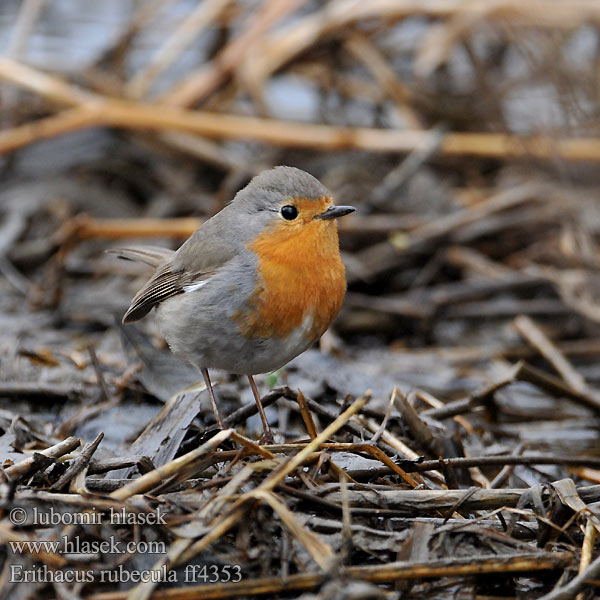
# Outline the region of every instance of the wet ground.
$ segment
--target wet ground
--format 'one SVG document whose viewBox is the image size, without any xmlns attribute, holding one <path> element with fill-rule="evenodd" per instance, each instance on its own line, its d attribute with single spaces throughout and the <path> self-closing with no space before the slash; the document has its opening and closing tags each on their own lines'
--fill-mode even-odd
<svg viewBox="0 0 600 600">
<path fill-rule="evenodd" d="M 10 567 L 90 570 L 97 583 L 102 573 L 166 567 L 179 599 L 209 593 L 207 579 L 186 577 L 186 568 L 207 565 L 229 566 L 240 565 L 244 582 L 209 591 L 216 598 L 262 595 L 311 598 L 366 597 L 540 597 L 593 563 L 599 494 L 600 310 L 597 302 L 600 222 L 595 142 L 598 31 L 580 10 L 582 22 L 551 17 L 541 29 L 528 11 L 476 18 L 470 13 L 395 15 L 369 15 L 340 27 L 314 2 L 278 23 L 252 62 L 224 66 L 231 45 L 255 14 L 229 3 L 140 96 L 132 84 L 168 33 L 189 18 L 195 3 L 177 2 L 145 17 L 134 2 L 51 2 L 16 36 L 19 2 L 0 5 L 0 50 L 54 78 L 34 90 L 33 77 L 20 78 L 12 63 L 0 63 L 2 114 L 0 193 L 0 452 L 6 482 L 2 484 L 3 590 L 17 597 L 126 598 L 124 573 L 98 587 L 10 580 Z M 119 321 L 149 271 L 105 253 L 110 248 L 146 243 L 176 248 L 201 220 L 217 212 L 256 173 L 279 163 L 304 168 L 329 186 L 338 202 L 358 207 L 339 227 L 349 287 L 342 312 L 320 342 L 276 373 L 257 376 L 276 443 L 257 447 L 262 428 L 246 380 L 215 371 L 215 389 L 231 430 L 214 438 L 214 417 L 198 370 L 172 357 L 152 317 L 124 328 Z M 206 95 L 178 106 L 276 120 L 284 138 L 289 119 L 343 128 L 418 129 L 427 135 L 407 151 L 368 150 L 357 137 L 347 149 L 302 148 L 292 133 L 278 145 L 222 132 L 210 139 L 190 131 L 132 125 L 70 128 L 46 140 L 39 122 L 13 150 L 21 125 L 59 115 L 82 88 L 107 102 L 116 97 L 145 108 L 198 74 Z M 162 542 L 157 552 L 108 553 L 12 552 L 8 540 L 57 540 L 65 531 L 76 539 Z M 62 514 L 99 514 L 101 525 L 72 530 L 31 521 L 31 512 L 53 506 Z M 121 508 L 149 515 L 164 510 L 168 522 L 159 528 L 114 526 L 105 515 Z M 259 80 L 251 68 L 275 63 L 297 31 L 316 31 L 314 41 Z M 489 150 L 497 133 L 549 135 L 551 149 L 536 153 L 532 140 L 510 137 L 504 151 Z M 586 138 L 578 159 L 569 158 L 559 140 Z M 211 88 L 194 69 L 203 61 L 222 79 Z M 474 132 L 482 135 L 482 151 L 456 149 Z M 48 90 L 58 77 L 68 84 L 58 103 Z M 24 508 L 29 519 L 10 523 L 13 508 Z M 160 582 L 136 590 L 149 594 Z"/>
</svg>

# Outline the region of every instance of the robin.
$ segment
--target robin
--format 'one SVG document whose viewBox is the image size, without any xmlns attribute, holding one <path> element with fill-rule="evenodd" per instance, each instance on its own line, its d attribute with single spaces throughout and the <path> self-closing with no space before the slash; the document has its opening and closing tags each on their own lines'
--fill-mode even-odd
<svg viewBox="0 0 600 600">
<path fill-rule="evenodd" d="M 140 320 L 155 306 L 160 329 L 173 354 L 200 367 L 219 427 L 225 428 L 210 380 L 208 369 L 215 368 L 248 377 L 263 425 L 266 440 L 273 437 L 252 375 L 277 370 L 304 351 L 325 332 L 340 309 L 346 290 L 345 269 L 340 256 L 336 219 L 354 211 L 354 207 L 334 205 L 329 191 L 313 176 L 296 168 L 282 166 L 260 173 L 225 207 L 196 230 L 177 251 L 155 247 L 146 247 L 116 250 L 118 256 L 154 266 L 156 271 L 135 296 L 123 318 L 123 324 Z"/>
</svg>

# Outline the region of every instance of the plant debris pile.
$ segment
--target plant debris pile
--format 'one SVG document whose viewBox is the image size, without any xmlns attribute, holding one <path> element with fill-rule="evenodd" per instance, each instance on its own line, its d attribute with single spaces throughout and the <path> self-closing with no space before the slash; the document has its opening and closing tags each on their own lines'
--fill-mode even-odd
<svg viewBox="0 0 600 600">
<path fill-rule="evenodd" d="M 600 8 L 593 2 L 458 2 L 222 0 L 133 3 L 25 0 L 0 5 L 0 120 L 0 561 L 2 594 L 12 597 L 110 600 L 262 597 L 331 600 L 339 598 L 589 598 L 598 579 L 600 371 L 600 251 L 598 74 Z M 175 248 L 259 172 L 282 163 L 310 171 L 331 189 L 338 203 L 356 205 L 357 212 L 339 222 L 349 288 L 341 314 L 320 342 L 277 373 L 256 377 L 276 443 L 259 445 L 261 423 L 246 379 L 216 372 L 213 377 L 227 429 L 218 432 L 199 370 L 171 356 L 151 316 L 130 327 L 119 322 L 130 300 L 149 275 L 147 268 L 106 254 L 108 248 L 151 243 Z"/>
</svg>

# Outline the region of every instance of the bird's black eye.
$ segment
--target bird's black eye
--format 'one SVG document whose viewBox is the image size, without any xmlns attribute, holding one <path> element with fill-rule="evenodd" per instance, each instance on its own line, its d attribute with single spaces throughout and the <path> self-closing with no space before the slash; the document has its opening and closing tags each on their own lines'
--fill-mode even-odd
<svg viewBox="0 0 600 600">
<path fill-rule="evenodd" d="M 292 205 L 286 205 L 281 208 L 281 214 L 284 219 L 289 220 L 294 220 L 298 215 L 298 211 L 296 207 Z"/>
</svg>

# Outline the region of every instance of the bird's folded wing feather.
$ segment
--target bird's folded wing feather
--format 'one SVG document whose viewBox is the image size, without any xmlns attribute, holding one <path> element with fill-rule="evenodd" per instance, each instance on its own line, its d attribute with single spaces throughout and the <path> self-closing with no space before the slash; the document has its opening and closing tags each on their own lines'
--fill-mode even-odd
<svg viewBox="0 0 600 600">
<path fill-rule="evenodd" d="M 185 270 L 173 271 L 173 265 L 170 261 L 159 267 L 151 278 L 134 297 L 129 308 L 123 318 L 123 323 L 133 322 L 142 318 L 156 305 L 171 297 L 184 292 L 208 279 L 215 272 L 192 272 Z"/>
<path fill-rule="evenodd" d="M 175 295 L 197 289 L 235 255 L 234 248 L 222 232 L 220 214 L 208 220 L 175 252 L 154 247 L 123 249 L 117 254 L 122 257 L 157 266 L 155 273 L 135 296 L 123 318 L 124 323 L 139 320 L 149 312 L 154 306 Z"/>
</svg>

